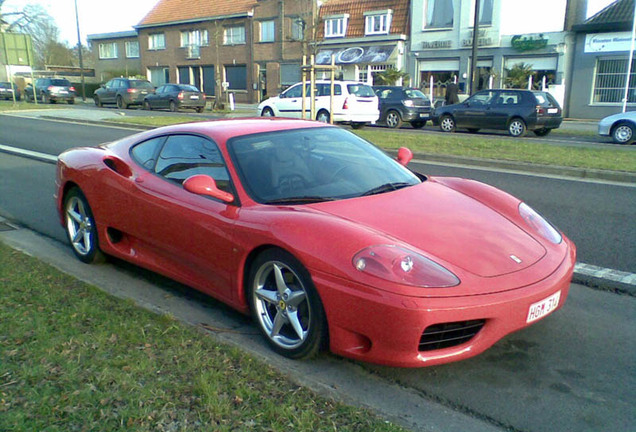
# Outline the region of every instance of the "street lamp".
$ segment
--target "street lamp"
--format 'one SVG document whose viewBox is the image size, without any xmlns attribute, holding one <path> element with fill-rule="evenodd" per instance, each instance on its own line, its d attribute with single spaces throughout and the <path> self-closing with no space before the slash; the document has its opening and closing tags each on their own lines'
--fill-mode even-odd
<svg viewBox="0 0 636 432">
<path fill-rule="evenodd" d="M 82 51 L 82 46 L 80 33 L 79 20 L 78 13 L 77 0 L 74 0 L 75 7 L 76 23 L 77 30 L 78 46 L 78 51 L 80 71 L 82 88 L 82 99 L 84 102 L 86 101 L 85 96 L 85 81 L 83 64 Z"/>
</svg>

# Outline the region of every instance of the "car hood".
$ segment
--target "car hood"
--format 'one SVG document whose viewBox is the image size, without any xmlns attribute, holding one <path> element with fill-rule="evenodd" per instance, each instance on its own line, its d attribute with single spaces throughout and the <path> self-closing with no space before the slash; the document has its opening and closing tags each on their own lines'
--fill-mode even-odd
<svg viewBox="0 0 636 432">
<path fill-rule="evenodd" d="M 387 237 L 387 241 L 399 241 L 425 253 L 431 257 L 482 277 L 493 277 L 522 270 L 539 261 L 546 253 L 546 249 L 535 239 L 510 220 L 489 207 L 474 199 L 439 183 L 428 181 L 419 185 L 377 195 L 327 203 L 319 206 L 322 212 L 360 224 Z"/>
</svg>

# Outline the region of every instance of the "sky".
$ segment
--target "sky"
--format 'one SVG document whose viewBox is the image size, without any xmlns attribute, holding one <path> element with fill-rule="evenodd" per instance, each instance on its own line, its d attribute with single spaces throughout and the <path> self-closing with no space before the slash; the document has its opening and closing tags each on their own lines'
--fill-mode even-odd
<svg viewBox="0 0 636 432">
<path fill-rule="evenodd" d="M 86 35 L 131 30 L 134 25 L 138 24 L 159 0 L 110 0 L 106 2 L 95 0 L 77 0 L 81 37 L 84 44 L 86 43 Z M 501 34 L 510 34 L 538 33 L 562 30 L 564 19 L 564 6 L 567 0 L 502 0 L 502 18 Z M 62 41 L 66 41 L 71 45 L 77 45 L 77 30 L 75 16 L 75 0 L 5 0 L 3 11 L 9 12 L 16 9 L 20 10 L 27 4 L 38 4 L 44 7 L 57 23 Z M 594 14 L 615 0 L 588 0 L 588 17 Z M 559 13 L 554 13 L 550 11 L 558 9 Z"/>
</svg>

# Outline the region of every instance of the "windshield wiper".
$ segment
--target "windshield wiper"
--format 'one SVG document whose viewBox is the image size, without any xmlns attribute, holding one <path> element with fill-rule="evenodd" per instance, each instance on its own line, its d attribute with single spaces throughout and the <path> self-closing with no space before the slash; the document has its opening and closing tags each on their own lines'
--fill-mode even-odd
<svg viewBox="0 0 636 432">
<path fill-rule="evenodd" d="M 371 189 L 362 194 L 361 196 L 368 196 L 396 190 L 404 187 L 411 186 L 411 183 L 403 182 L 394 182 L 390 183 L 386 183 L 379 186 Z"/>
<path fill-rule="evenodd" d="M 331 197 L 311 196 L 300 196 L 296 197 L 288 197 L 271 200 L 264 203 L 265 204 L 296 204 L 315 203 L 329 201 L 333 201 L 336 199 Z"/>
</svg>

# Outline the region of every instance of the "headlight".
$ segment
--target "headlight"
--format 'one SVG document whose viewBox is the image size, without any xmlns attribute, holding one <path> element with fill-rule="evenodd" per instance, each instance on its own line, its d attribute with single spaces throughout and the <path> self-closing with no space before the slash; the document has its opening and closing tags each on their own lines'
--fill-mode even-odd
<svg viewBox="0 0 636 432">
<path fill-rule="evenodd" d="M 414 101 L 409 99 L 402 101 L 403 105 L 407 106 L 408 107 L 413 107 L 414 105 Z"/>
<path fill-rule="evenodd" d="M 458 285 L 460 281 L 455 275 L 440 265 L 417 253 L 395 245 L 377 245 L 363 249 L 353 257 L 353 265 L 357 270 L 391 282 L 420 287 L 450 287 Z"/>
<path fill-rule="evenodd" d="M 519 213 L 529 226 L 541 236 L 554 244 L 559 244 L 562 240 L 561 234 L 545 219 L 525 203 L 521 203 L 519 206 Z"/>
</svg>

